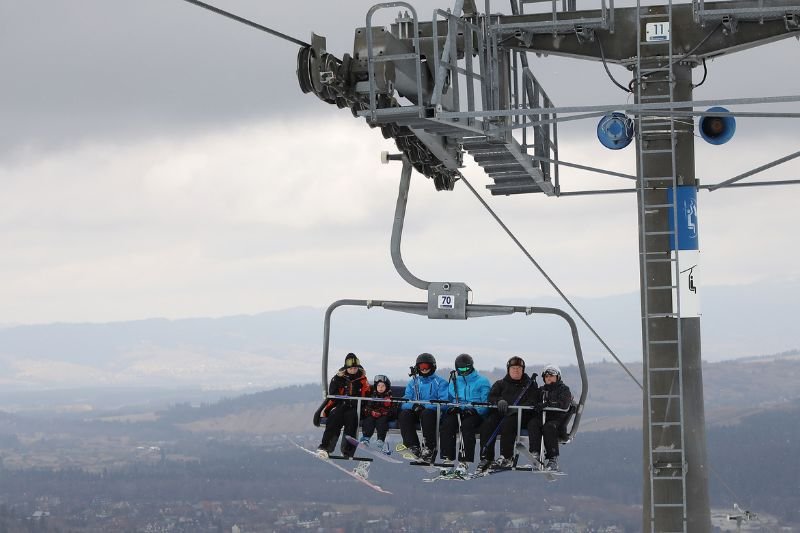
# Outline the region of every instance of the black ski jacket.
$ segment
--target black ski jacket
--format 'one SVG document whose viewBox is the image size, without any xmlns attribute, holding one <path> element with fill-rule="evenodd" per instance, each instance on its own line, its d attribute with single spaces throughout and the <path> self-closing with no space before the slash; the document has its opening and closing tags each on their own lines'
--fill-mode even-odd
<svg viewBox="0 0 800 533">
<path fill-rule="evenodd" d="M 370 385 L 363 367 L 359 366 L 359 371 L 353 376 L 349 375 L 344 367 L 340 368 L 337 374 L 333 376 L 329 384 L 328 393 L 332 395 L 348 396 L 359 397 L 357 396 L 366 397 L 370 395 L 371 389 Z M 323 416 L 327 416 L 330 411 L 334 406 L 343 405 L 349 408 L 355 408 L 357 404 L 357 400 L 330 399 L 323 410 Z"/>
<path fill-rule="evenodd" d="M 553 407 L 561 409 L 567 409 L 570 407 L 573 397 L 569 387 L 560 379 L 554 383 L 543 385 L 538 391 L 538 400 L 537 405 L 544 407 Z M 561 421 L 567 413 L 561 412 L 548 411 L 546 421 Z"/>
<path fill-rule="evenodd" d="M 525 393 L 517 405 L 525 405 L 530 406 L 536 404 L 538 399 L 537 391 L 538 386 L 535 381 L 536 373 L 532 378 L 523 372 L 522 378 L 517 381 L 513 380 L 508 374 L 503 378 L 495 382 L 491 388 L 488 398 L 488 402 L 496 405 L 500 399 L 507 401 L 509 406 L 513 405 L 515 401 L 530 382 L 530 385 Z M 509 409 L 508 415 L 516 414 L 517 410 Z"/>
</svg>

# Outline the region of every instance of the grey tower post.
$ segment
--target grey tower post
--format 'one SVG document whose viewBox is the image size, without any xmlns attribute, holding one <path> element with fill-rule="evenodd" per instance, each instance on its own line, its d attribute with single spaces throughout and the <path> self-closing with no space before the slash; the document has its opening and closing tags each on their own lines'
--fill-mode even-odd
<svg viewBox="0 0 800 533">
<path fill-rule="evenodd" d="M 709 531 L 711 527 L 709 501 L 699 317 L 683 318 L 673 301 L 676 279 L 672 274 L 681 265 L 670 254 L 675 202 L 669 198 L 668 191 L 681 186 L 696 186 L 694 152 L 694 127 L 692 123 L 676 123 L 663 117 L 639 115 L 637 122 L 637 174 L 640 180 L 638 199 L 640 250 L 639 258 L 640 274 L 644 380 L 643 409 L 643 531 Z M 634 71 L 635 79 L 640 79 L 643 72 L 653 72 L 636 92 L 637 104 L 662 99 L 676 101 L 692 101 L 692 64 L 681 63 L 664 70 L 665 59 L 640 59 Z"/>
<path fill-rule="evenodd" d="M 695 187 L 694 125 L 675 121 L 672 115 L 655 111 L 637 113 L 636 122 L 641 304 L 644 378 L 643 411 L 643 531 L 676 531 L 705 532 L 711 530 L 699 317 L 682 317 L 679 297 L 674 301 L 673 292 L 679 293 L 679 253 L 672 255 L 671 240 L 676 238 L 677 187 Z M 633 73 L 632 89 L 638 104 L 661 104 L 663 109 L 681 110 L 672 102 L 692 102 L 692 69 L 704 58 L 751 47 L 791 35 L 796 27 L 789 3 L 778 1 L 760 10 L 740 2 L 694 5 L 690 4 L 614 9 L 610 24 L 600 11 L 570 11 L 558 13 L 558 24 L 564 27 L 571 19 L 576 27 L 574 38 L 545 34 L 547 21 L 553 19 L 551 14 L 503 16 L 499 22 L 510 32 L 516 26 L 522 42 L 514 48 L 592 60 L 602 59 L 627 66 Z M 663 43 L 644 43 L 645 25 L 651 22 L 669 22 L 673 34 Z M 748 19 L 755 23 L 737 24 Z M 604 21 L 590 26 L 589 21 Z"/>
</svg>

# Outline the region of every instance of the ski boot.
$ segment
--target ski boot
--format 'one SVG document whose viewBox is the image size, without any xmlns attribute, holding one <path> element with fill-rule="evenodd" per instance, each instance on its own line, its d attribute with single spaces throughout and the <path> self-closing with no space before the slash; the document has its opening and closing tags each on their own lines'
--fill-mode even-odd
<svg viewBox="0 0 800 533">
<path fill-rule="evenodd" d="M 362 436 L 359 441 L 359 444 L 363 446 L 368 448 L 370 445 L 370 438 L 363 436 Z"/>
<path fill-rule="evenodd" d="M 411 461 L 417 461 L 421 452 L 419 446 L 413 446 L 407 447 L 399 445 L 398 444 L 397 451 L 401 452 L 401 456 L 405 459 Z"/>
<path fill-rule="evenodd" d="M 498 469 L 508 469 L 512 467 L 513 463 L 512 459 L 507 459 L 501 455 L 493 464 L 493 468 Z"/>
<path fill-rule="evenodd" d="M 386 455 L 390 455 L 391 453 L 388 447 L 383 440 L 377 439 L 375 443 L 375 448 L 376 446 L 377 450 Z"/>
<path fill-rule="evenodd" d="M 477 467 L 477 471 L 482 473 L 487 471 L 492 467 L 493 461 L 487 458 L 483 458 L 480 462 Z"/>
<path fill-rule="evenodd" d="M 457 477 L 463 478 L 467 476 L 468 472 L 468 464 L 464 462 L 457 462 L 453 470 L 453 474 Z"/>
<path fill-rule="evenodd" d="M 327 450 L 327 449 L 321 447 L 316 450 L 316 455 L 321 459 L 326 460 L 329 458 L 329 454 Z"/>
<path fill-rule="evenodd" d="M 532 469 L 534 471 L 538 471 L 542 470 L 542 468 L 543 464 L 541 460 L 540 453 L 538 452 L 531 452 L 531 456 L 533 460 Z"/>
<path fill-rule="evenodd" d="M 451 475 L 454 471 L 454 460 L 447 458 L 442 458 L 442 465 L 440 469 L 440 475 L 444 476 Z"/>
<path fill-rule="evenodd" d="M 430 464 L 434 464 L 437 451 L 435 448 L 426 448 L 428 447 L 422 449 L 419 457 L 421 461 Z"/>
<path fill-rule="evenodd" d="M 546 472 L 547 471 L 558 471 L 558 464 L 557 459 L 556 457 L 552 457 L 547 460 L 545 467 Z"/>
</svg>

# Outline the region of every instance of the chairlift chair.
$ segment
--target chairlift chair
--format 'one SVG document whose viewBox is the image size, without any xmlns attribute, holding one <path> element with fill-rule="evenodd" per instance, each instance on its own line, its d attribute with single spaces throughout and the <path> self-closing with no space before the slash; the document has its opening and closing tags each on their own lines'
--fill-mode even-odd
<svg viewBox="0 0 800 533">
<path fill-rule="evenodd" d="M 364 300 L 344 299 L 333 302 L 325 312 L 321 370 L 321 381 L 323 401 L 314 414 L 313 422 L 316 427 L 325 426 L 326 418 L 320 415 L 328 401 L 333 398 L 346 398 L 358 400 L 359 418 L 363 399 L 328 395 L 328 379 L 331 320 L 333 312 L 340 307 L 363 307 L 369 310 L 377 308 L 422 316 L 429 319 L 458 320 L 491 316 L 513 315 L 519 313 L 529 316 L 545 314 L 559 317 L 567 323 L 571 333 L 581 384 L 580 394 L 573 401 L 560 428 L 560 439 L 563 444 L 571 441 L 577 432 L 588 392 L 588 381 L 576 323 L 570 315 L 561 309 L 546 307 L 472 304 L 468 302 L 470 288 L 463 282 L 429 282 L 421 280 L 409 272 L 402 259 L 400 245 L 412 170 L 412 165 L 405 156 L 389 156 L 385 153 L 382 158 L 384 162 L 400 159 L 403 164 L 391 240 L 391 254 L 394 265 L 401 277 L 413 286 L 427 291 L 427 301 Z M 399 429 L 391 426 L 390 433 L 399 433 Z M 402 389 L 394 389 L 393 394 L 399 391 L 398 397 L 402 395 Z"/>
</svg>

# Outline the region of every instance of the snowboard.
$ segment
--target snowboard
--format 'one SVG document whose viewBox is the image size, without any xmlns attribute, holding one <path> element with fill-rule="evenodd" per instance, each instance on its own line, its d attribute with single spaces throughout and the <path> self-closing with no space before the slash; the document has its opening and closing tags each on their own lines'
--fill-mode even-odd
<svg viewBox="0 0 800 533">
<path fill-rule="evenodd" d="M 293 441 L 289 441 L 298 448 L 316 458 L 316 459 L 331 465 L 338 470 L 344 473 L 379 493 L 391 495 L 391 492 L 384 489 L 352 471 L 345 468 L 337 464 L 332 460 L 323 458 L 319 456 L 313 451 L 308 449 Z"/>
</svg>

